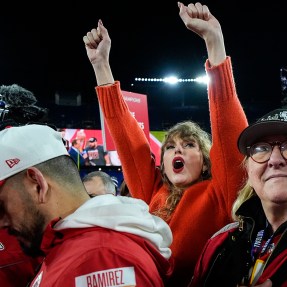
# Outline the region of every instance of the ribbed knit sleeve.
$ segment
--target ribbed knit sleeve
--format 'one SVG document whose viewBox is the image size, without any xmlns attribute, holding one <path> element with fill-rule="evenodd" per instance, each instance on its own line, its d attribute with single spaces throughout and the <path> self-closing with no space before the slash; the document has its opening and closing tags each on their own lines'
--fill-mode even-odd
<svg viewBox="0 0 287 287">
<path fill-rule="evenodd" d="M 122 96 L 117 95 L 121 95 L 120 82 L 115 80 L 115 84 L 114 84 L 110 86 L 98 86 L 96 87 L 96 91 L 99 96 L 98 99 L 103 112 L 106 119 L 111 118 L 116 118 L 128 112 L 128 107 Z"/>
<path fill-rule="evenodd" d="M 210 68 L 207 60 L 205 67 L 210 80 L 208 88 L 210 117 L 211 122 L 212 142 L 211 156 L 213 181 L 216 188 L 215 189 L 218 193 L 219 198 L 223 197 L 222 203 L 225 204 L 225 210 L 229 212 L 236 197 L 239 189 L 244 179 L 244 172 L 241 166 L 244 156 L 239 151 L 237 147 L 237 141 L 240 134 L 247 125 L 247 120 L 240 102 L 237 96 L 232 67 L 231 58 L 227 57 L 225 61 L 216 67 Z"/>
<path fill-rule="evenodd" d="M 156 167 L 155 162 L 151 155 L 151 151 L 149 143 L 149 139 L 147 139 L 143 131 L 136 120 L 130 112 L 127 105 L 124 100 L 120 87 L 120 82 L 116 81 L 112 86 L 98 86 L 96 89 L 100 105 L 117 150 L 122 166 L 124 178 L 133 197 L 142 199 L 150 204 L 155 188 L 161 180 L 160 174 Z"/>
</svg>

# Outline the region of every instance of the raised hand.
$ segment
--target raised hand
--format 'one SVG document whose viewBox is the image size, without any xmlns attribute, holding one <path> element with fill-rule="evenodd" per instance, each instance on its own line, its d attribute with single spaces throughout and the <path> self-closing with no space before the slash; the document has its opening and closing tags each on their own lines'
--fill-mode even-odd
<svg viewBox="0 0 287 287">
<path fill-rule="evenodd" d="M 195 4 L 191 3 L 187 6 L 178 1 L 179 15 L 187 28 L 200 36 L 205 41 L 207 49 L 209 61 L 212 66 L 217 65 L 224 61 L 226 57 L 225 47 L 224 42 L 223 36 L 220 24 L 218 20 L 210 13 L 209 8 L 205 5 L 200 4 L 202 3 L 196 2 Z"/>
<path fill-rule="evenodd" d="M 83 37 L 83 41 L 84 41 L 88 57 L 92 65 L 103 61 L 108 62 L 109 60 L 109 56 L 111 45 L 111 40 L 108 33 L 107 29 L 103 26 L 103 24 L 101 20 L 99 20 L 97 29 L 94 28 Z"/>
<path fill-rule="evenodd" d="M 114 83 L 114 79 L 112 73 L 109 63 L 109 57 L 111 46 L 111 40 L 109 36 L 108 31 L 104 26 L 100 19 L 98 22 L 98 27 L 93 29 L 84 36 L 83 39 L 87 53 L 87 55 L 91 63 L 94 70 L 98 86 L 99 85 L 109 85 Z"/>
</svg>

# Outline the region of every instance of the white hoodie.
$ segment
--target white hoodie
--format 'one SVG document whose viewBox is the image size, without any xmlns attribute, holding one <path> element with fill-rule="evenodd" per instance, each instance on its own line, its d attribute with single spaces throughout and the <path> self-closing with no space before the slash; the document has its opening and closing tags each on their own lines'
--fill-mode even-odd
<svg viewBox="0 0 287 287">
<path fill-rule="evenodd" d="M 77 209 L 74 213 L 59 221 L 54 227 L 55 230 L 58 230 L 70 228 L 83 228 L 87 227 L 98 226 L 118 231 L 137 235 L 147 240 L 158 249 L 162 256 L 169 260 L 171 253 L 170 246 L 172 242 L 172 233 L 167 223 L 159 217 L 151 214 L 148 206 L 145 202 L 139 199 L 129 197 L 106 194 L 107 195 L 100 195 L 90 199 Z"/>
</svg>

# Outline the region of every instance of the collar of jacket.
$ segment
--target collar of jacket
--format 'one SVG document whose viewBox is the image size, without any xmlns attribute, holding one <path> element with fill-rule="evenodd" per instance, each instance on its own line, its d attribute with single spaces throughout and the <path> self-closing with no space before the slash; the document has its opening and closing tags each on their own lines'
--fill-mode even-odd
<svg viewBox="0 0 287 287">
<path fill-rule="evenodd" d="M 236 215 L 241 217 L 242 222 L 238 224 L 242 224 L 245 231 L 249 230 L 251 232 L 250 236 L 251 240 L 254 240 L 256 235 L 258 231 L 264 229 L 266 226 L 266 217 L 262 206 L 261 201 L 258 196 L 255 195 L 243 203 L 237 211 Z M 271 257 L 275 257 L 282 251 L 287 248 L 287 222 L 285 222 L 276 230 L 275 234 L 282 233 L 281 239 Z M 273 260 L 268 260 L 271 261 Z"/>
<path fill-rule="evenodd" d="M 249 221 L 248 218 L 251 218 L 256 224 L 256 229 L 260 230 L 265 229 L 266 225 L 266 220 L 267 220 L 262 206 L 260 198 L 257 195 L 253 196 L 244 202 L 239 208 L 236 213 L 237 216 L 239 216 L 245 220 Z M 287 228 L 287 221 L 280 226 L 276 232 L 283 232 L 281 231 Z"/>
<path fill-rule="evenodd" d="M 236 215 L 245 218 L 251 218 L 255 223 L 256 221 L 256 226 L 258 230 L 264 229 L 266 226 L 266 218 L 261 202 L 260 198 L 256 195 L 250 198 L 243 203 L 242 204 L 239 208 L 236 213 Z"/>
</svg>

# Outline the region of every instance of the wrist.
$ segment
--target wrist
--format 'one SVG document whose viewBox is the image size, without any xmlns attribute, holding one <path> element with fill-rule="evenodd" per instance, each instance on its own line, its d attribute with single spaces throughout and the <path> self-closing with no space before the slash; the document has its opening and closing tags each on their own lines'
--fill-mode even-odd
<svg viewBox="0 0 287 287">
<path fill-rule="evenodd" d="M 107 82 L 109 83 L 106 83 L 98 85 L 99 86 L 107 86 L 115 84 L 111 82 Z"/>
</svg>

